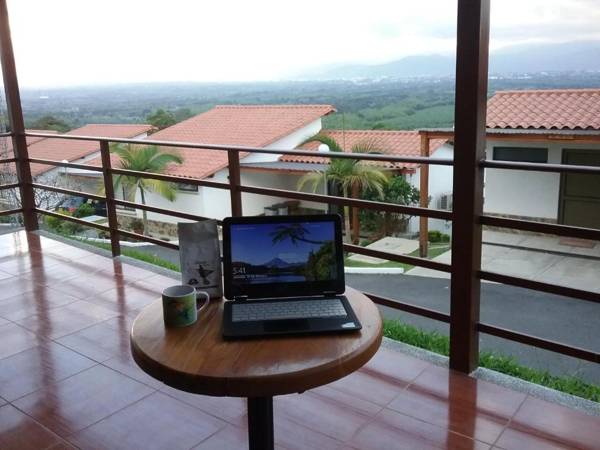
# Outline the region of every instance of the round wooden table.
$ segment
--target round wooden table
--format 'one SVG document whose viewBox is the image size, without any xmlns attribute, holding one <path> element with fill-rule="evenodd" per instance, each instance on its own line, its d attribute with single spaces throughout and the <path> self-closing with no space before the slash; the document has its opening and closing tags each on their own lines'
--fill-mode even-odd
<svg viewBox="0 0 600 450">
<path fill-rule="evenodd" d="M 296 336 L 283 336 L 246 340 L 224 340 L 222 336 L 222 322 L 223 300 L 213 301 L 201 311 L 199 320 L 193 325 L 182 328 L 166 328 L 163 322 L 162 303 L 160 299 L 143 309 L 134 322 L 131 332 L 131 347 L 134 360 L 148 374 L 174 388 L 193 393 L 215 396 L 248 397 L 248 428 L 250 449 L 272 449 L 274 445 L 273 428 L 273 396 L 305 391 L 335 381 L 362 367 L 375 353 L 380 345 L 382 337 L 382 320 L 377 307 L 363 294 L 351 288 L 347 288 L 346 295 L 362 325 L 363 329 L 357 332 Z"/>
</svg>

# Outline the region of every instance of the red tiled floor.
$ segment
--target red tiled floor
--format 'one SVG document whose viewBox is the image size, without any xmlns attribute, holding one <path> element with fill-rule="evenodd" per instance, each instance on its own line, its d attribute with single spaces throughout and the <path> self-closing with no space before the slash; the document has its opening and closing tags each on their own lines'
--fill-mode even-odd
<svg viewBox="0 0 600 450">
<path fill-rule="evenodd" d="M 0 396 L 11 401 L 42 388 L 49 384 L 75 374 L 91 367 L 97 363 L 70 350 L 52 342 L 45 342 L 32 348 L 0 360 Z"/>
<path fill-rule="evenodd" d="M 102 307 L 86 301 L 80 300 L 61 307 L 49 309 L 47 312 L 33 315 L 17 322 L 21 326 L 36 333 L 40 336 L 47 338 L 59 338 L 101 322 L 117 315 L 114 312 Z"/>
<path fill-rule="evenodd" d="M 285 417 L 308 428 L 343 442 L 348 441 L 360 427 L 369 422 L 370 417 L 351 410 L 341 404 L 307 392 L 303 394 L 294 394 L 276 397 L 274 401 L 274 413 Z"/>
<path fill-rule="evenodd" d="M 0 325 L 0 359 L 5 358 L 20 352 L 36 346 L 40 342 L 40 338 L 35 334 L 13 323 L 7 323 L 9 324 Z"/>
<path fill-rule="evenodd" d="M 50 309 L 66 305 L 74 302 L 79 299 L 66 295 L 56 290 L 43 286 L 34 286 L 32 290 L 15 295 L 15 296 L 0 300 L 0 317 L 13 321 L 24 319 L 35 314 L 44 314 Z"/>
<path fill-rule="evenodd" d="M 189 394 L 171 389 L 144 373 L 130 357 L 129 330 L 138 309 L 159 296 L 163 287 L 178 284 L 177 280 L 91 253 L 46 238 L 22 233 L 0 236 L 0 264 L 20 275 L 13 275 L 0 269 L 0 450 L 42 449 L 65 450 L 75 448 L 67 440 L 84 449 L 161 449 L 193 448 L 197 450 L 247 448 L 245 399 L 217 398 Z M 522 394 L 460 374 L 383 347 L 367 365 L 354 375 L 303 394 L 275 398 L 275 429 L 277 450 L 469 449 L 499 449 L 600 448 L 600 419 L 528 397 Z"/>
<path fill-rule="evenodd" d="M 50 448 L 57 444 L 61 443 L 62 439 L 42 426 L 40 424 L 11 405 L 6 405 L 0 408 L 0 449 L 38 450 L 42 450 Z"/>
<path fill-rule="evenodd" d="M 131 404 L 152 393 L 153 389 L 103 366 L 97 365 L 62 381 L 48 385 L 44 388 L 13 402 L 15 406 L 58 434 L 65 437 L 77 431 L 81 430 Z"/>
<path fill-rule="evenodd" d="M 78 433 L 70 438 L 71 442 L 82 448 L 88 448 L 112 450 L 129 450 L 133 449 L 156 450 L 187 450 L 204 440 L 225 426 L 226 423 L 208 415 L 195 408 L 177 401 L 162 393 L 156 392 L 142 400 L 131 405 Z"/>
<path fill-rule="evenodd" d="M 525 394 L 507 391 L 499 386 L 441 368 L 432 366 L 424 371 L 407 390 L 390 403 L 389 408 L 456 432 L 490 444 L 494 443 L 526 397 Z"/>
<path fill-rule="evenodd" d="M 489 449 L 489 446 L 452 432 L 448 430 L 408 416 L 385 409 L 377 416 L 377 420 L 371 422 L 365 427 L 359 430 L 349 444 L 357 449 L 368 450 L 400 450 L 404 449 L 409 450 L 417 449 L 424 450 L 445 448 L 449 449 L 480 450 Z"/>
<path fill-rule="evenodd" d="M 600 449 L 600 421 L 598 417 L 593 417 L 572 410 L 568 408 L 541 400 L 528 397 L 512 420 L 508 428 L 498 440 L 497 445 L 507 450 L 519 449 L 523 447 L 524 438 L 534 446 L 553 448 L 559 447 L 585 449 Z"/>
<path fill-rule="evenodd" d="M 56 341 L 62 345 L 71 349 L 97 362 L 102 362 L 116 356 L 130 353 L 130 345 L 129 330 L 125 330 L 118 332 L 104 321 L 57 339 Z"/>
</svg>

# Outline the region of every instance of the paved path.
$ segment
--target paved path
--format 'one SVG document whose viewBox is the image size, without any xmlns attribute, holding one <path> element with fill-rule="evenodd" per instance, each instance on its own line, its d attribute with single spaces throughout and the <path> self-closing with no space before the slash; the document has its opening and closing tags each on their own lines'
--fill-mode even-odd
<svg viewBox="0 0 600 450">
<path fill-rule="evenodd" d="M 569 255 L 547 250 L 529 250 L 498 245 L 483 244 L 482 249 L 482 266 L 483 270 L 520 277 L 537 281 L 566 286 L 600 293 L 600 258 L 586 255 Z M 442 278 L 450 278 L 448 273 L 417 267 L 407 272 L 408 275 Z M 449 264 L 451 259 L 451 250 L 432 259 Z"/>
</svg>

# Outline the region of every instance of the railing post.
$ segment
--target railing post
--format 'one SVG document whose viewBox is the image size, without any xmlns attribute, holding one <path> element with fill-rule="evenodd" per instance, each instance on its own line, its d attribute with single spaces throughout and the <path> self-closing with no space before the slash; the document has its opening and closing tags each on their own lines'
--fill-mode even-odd
<svg viewBox="0 0 600 450">
<path fill-rule="evenodd" d="M 240 171 L 239 152 L 235 150 L 228 150 L 228 158 L 229 180 L 230 188 L 231 208 L 232 216 L 242 216 L 242 206 L 241 191 L 238 189 L 241 183 L 240 176 Z"/>
<path fill-rule="evenodd" d="M 101 158 L 102 162 L 104 187 L 105 191 L 107 215 L 110 232 L 111 248 L 113 257 L 119 256 L 121 253 L 120 248 L 118 227 L 119 228 L 116 211 L 116 206 L 114 200 L 114 188 L 111 170 L 111 163 L 109 143 L 108 141 L 102 140 L 100 143 Z"/>
<path fill-rule="evenodd" d="M 10 30 L 6 0 L 0 0 L 0 55 L 7 106 L 8 116 L 12 134 L 13 150 L 16 160 L 16 173 L 19 184 L 21 203 L 25 229 L 30 232 L 39 228 L 35 208 L 34 190 L 31 184 L 32 180 L 30 168 L 23 116 Z"/>
<path fill-rule="evenodd" d="M 429 193 L 428 189 L 429 185 L 429 164 L 421 164 L 419 170 L 420 180 L 420 207 L 424 208 L 428 208 L 429 204 Z M 428 252 L 428 217 L 422 216 L 419 219 L 419 256 L 426 259 Z M 425 134 L 420 134 L 420 155 L 424 157 L 429 157 L 430 138 Z"/>
<path fill-rule="evenodd" d="M 455 125 L 453 187 L 453 224 L 450 339 L 450 368 L 469 373 L 478 366 L 479 348 L 477 325 L 479 319 L 480 297 L 480 282 L 478 275 L 481 263 L 481 250 L 482 230 L 479 221 L 483 208 L 483 169 L 478 164 L 485 156 L 489 32 L 490 0 L 458 0 L 455 118 Z"/>
</svg>

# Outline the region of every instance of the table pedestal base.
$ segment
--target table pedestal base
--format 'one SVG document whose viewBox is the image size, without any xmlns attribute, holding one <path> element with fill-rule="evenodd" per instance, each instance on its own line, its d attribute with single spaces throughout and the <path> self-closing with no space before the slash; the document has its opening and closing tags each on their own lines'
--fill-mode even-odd
<svg viewBox="0 0 600 450">
<path fill-rule="evenodd" d="M 248 424 L 249 450 L 274 450 L 274 444 L 273 408 L 273 397 L 252 397 L 247 400 L 248 418 Z"/>
</svg>

